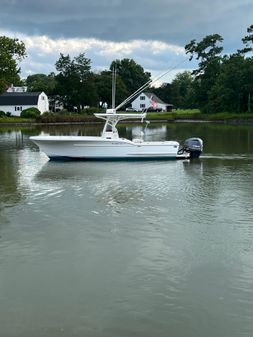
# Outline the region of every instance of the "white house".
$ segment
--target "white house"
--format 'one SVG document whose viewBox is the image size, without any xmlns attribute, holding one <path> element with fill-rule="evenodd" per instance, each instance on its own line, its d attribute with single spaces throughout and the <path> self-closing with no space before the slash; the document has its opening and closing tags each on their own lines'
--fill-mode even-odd
<svg viewBox="0 0 253 337">
<path fill-rule="evenodd" d="M 174 105 L 170 104 L 164 103 L 161 99 L 154 94 L 150 92 L 143 92 L 133 100 L 131 104 L 133 109 L 137 111 L 142 111 L 146 110 L 151 109 L 155 111 L 170 111 Z"/>
<path fill-rule="evenodd" d="M 20 87 L 22 86 L 17 86 L 17 87 L 12 84 L 11 85 L 6 91 L 7 92 L 27 92 L 27 86 L 24 86 Z"/>
<path fill-rule="evenodd" d="M 20 116 L 21 112 L 26 109 L 33 107 L 38 109 L 42 113 L 49 111 L 49 103 L 47 95 L 43 92 L 4 92 L 0 97 L 0 111 L 4 111 L 5 113 L 9 113 L 13 116 Z"/>
</svg>

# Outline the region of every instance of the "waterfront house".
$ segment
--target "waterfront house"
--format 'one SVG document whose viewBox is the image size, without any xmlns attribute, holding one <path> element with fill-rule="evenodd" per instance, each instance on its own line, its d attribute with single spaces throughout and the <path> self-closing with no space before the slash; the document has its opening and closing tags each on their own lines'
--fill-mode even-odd
<svg viewBox="0 0 253 337">
<path fill-rule="evenodd" d="M 171 111 L 173 106 L 174 105 L 170 104 L 164 103 L 161 99 L 151 92 L 143 92 L 135 98 L 132 102 L 131 104 L 133 109 L 137 111 L 146 111 L 144 110 L 150 111 L 148 110 L 157 111 L 164 111 L 162 112 Z"/>
<path fill-rule="evenodd" d="M 47 95 L 43 92 L 24 92 L 14 91 L 12 92 L 6 92 L 0 95 L 0 111 L 5 111 L 3 112 L 8 113 L 13 116 L 20 116 L 21 112 L 26 109 L 34 107 L 38 109 L 42 113 L 49 111 L 49 103 Z"/>
</svg>

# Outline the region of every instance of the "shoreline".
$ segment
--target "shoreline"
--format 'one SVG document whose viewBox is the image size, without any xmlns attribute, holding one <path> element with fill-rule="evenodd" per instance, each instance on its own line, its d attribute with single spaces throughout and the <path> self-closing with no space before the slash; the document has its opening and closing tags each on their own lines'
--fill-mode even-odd
<svg viewBox="0 0 253 337">
<path fill-rule="evenodd" d="M 228 119 L 220 120 L 188 119 L 173 119 L 175 120 L 169 119 L 146 119 L 149 120 L 151 124 L 152 123 L 189 123 L 200 124 L 204 123 L 213 124 L 219 124 L 242 125 L 252 125 L 253 123 L 253 118 L 251 119 Z M 88 120 L 90 121 L 86 121 L 68 122 L 69 121 L 63 122 L 65 121 L 57 122 L 15 122 L 0 122 L 0 127 L 3 126 L 27 126 L 60 125 L 84 125 L 99 124 L 103 124 L 103 122 L 93 120 L 95 121 Z M 127 124 L 139 124 L 142 122 L 137 121 L 133 121 L 129 120 Z"/>
</svg>

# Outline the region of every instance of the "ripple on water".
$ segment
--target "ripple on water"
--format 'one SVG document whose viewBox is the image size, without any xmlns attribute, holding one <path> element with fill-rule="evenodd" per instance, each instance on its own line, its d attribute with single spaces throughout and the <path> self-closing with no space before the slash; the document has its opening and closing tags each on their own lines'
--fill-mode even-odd
<svg viewBox="0 0 253 337">
<path fill-rule="evenodd" d="M 253 176 L 252 156 L 232 154 L 219 155 L 207 154 L 198 161 L 123 163 L 96 163 L 80 162 L 58 163 L 48 162 L 40 152 L 27 150 L 17 151 L 13 146 L 10 155 L 12 174 L 11 179 L 13 199 L 4 200 L 4 211 L 0 216 L 1 279 L 0 324 L 2 334 L 26 336 L 38 335 L 115 336 L 121 335 L 164 336 L 168 333 L 176 337 L 210 336 L 223 337 L 251 336 L 253 331 L 252 320 L 253 296 L 252 285 L 253 219 L 252 202 L 253 188 L 251 183 Z M 27 329 L 23 326 L 28 316 L 29 322 Z M 6 209 L 7 202 L 15 207 Z M 7 179 L 3 183 L 7 191 Z"/>
</svg>

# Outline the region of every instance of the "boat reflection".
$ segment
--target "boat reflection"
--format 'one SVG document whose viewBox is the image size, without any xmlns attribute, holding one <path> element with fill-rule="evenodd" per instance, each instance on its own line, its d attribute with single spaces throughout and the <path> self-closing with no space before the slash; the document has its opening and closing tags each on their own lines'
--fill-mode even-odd
<svg viewBox="0 0 253 337">
<path fill-rule="evenodd" d="M 131 139 L 136 138 L 143 137 L 143 139 L 147 141 L 166 140 L 168 131 L 167 130 L 167 126 L 165 125 L 161 125 L 161 126 L 146 124 L 148 125 L 142 126 L 132 126 L 126 127 L 126 133 Z"/>
<path fill-rule="evenodd" d="M 73 192 L 73 196 L 77 193 L 81 196 L 87 195 L 91 198 L 95 198 L 98 202 L 111 207 L 118 207 L 123 204 L 134 203 L 138 200 L 142 199 L 143 195 L 143 183 L 139 184 L 137 178 L 139 173 L 144 170 L 145 164 L 141 166 L 134 162 L 130 167 L 128 163 L 118 162 L 106 162 L 98 165 L 96 162 L 91 162 L 73 161 L 57 163 L 48 161 L 34 177 L 34 183 L 38 185 L 48 186 L 51 190 L 60 186 L 65 195 Z"/>
<path fill-rule="evenodd" d="M 183 162 L 183 166 L 186 173 L 192 176 L 201 175 L 203 175 L 203 161 L 201 159 L 197 158 L 196 159 L 190 160 L 184 160 Z"/>
</svg>

